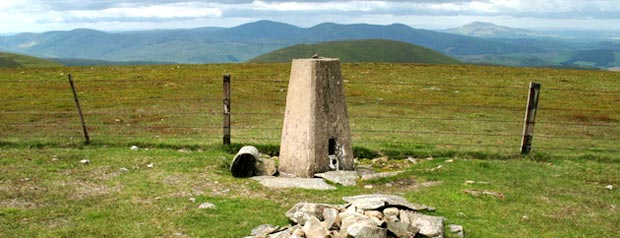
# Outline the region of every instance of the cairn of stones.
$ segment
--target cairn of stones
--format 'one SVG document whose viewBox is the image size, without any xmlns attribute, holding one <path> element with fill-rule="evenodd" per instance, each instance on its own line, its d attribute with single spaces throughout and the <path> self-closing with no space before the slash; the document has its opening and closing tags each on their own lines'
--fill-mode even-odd
<svg viewBox="0 0 620 238">
<path fill-rule="evenodd" d="M 434 208 L 424 205 L 412 203 L 401 197 L 393 195 L 369 194 L 342 198 L 348 203 L 341 205 L 334 205 L 318 203 L 309 203 L 305 202 L 299 203 L 285 213 L 291 223 L 286 226 L 260 225 L 252 230 L 251 235 L 245 238 L 374 238 L 412 238 L 417 237 L 444 238 L 444 226 L 445 218 L 421 213 L 434 211 Z M 463 237 L 463 230 L 461 226 L 451 224 L 448 229 L 458 237 Z"/>
</svg>

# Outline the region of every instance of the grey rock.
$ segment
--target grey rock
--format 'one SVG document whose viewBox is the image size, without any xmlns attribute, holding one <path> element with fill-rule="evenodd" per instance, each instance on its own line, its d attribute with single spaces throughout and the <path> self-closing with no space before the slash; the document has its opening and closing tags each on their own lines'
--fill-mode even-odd
<svg viewBox="0 0 620 238">
<path fill-rule="evenodd" d="M 292 237 L 291 233 L 293 232 L 289 230 L 285 230 L 283 231 L 278 232 L 268 235 L 269 238 L 290 238 Z"/>
<path fill-rule="evenodd" d="M 334 190 L 337 188 L 326 183 L 323 179 L 305 178 L 287 178 L 283 177 L 263 176 L 252 177 L 252 179 L 259 181 L 263 186 L 274 188 L 298 188 L 314 190 Z"/>
<path fill-rule="evenodd" d="M 302 230 L 304 233 L 306 238 L 324 238 L 330 234 L 329 230 L 323 226 L 319 220 L 315 217 L 309 217 L 309 219 L 307 220 L 302 228 Z"/>
<path fill-rule="evenodd" d="M 369 174 L 373 174 L 375 173 L 372 167 L 373 166 L 367 166 L 359 165 L 355 167 L 355 170 L 358 174 L 359 175 L 363 176 Z"/>
<path fill-rule="evenodd" d="M 374 210 L 368 210 L 370 211 L 366 211 L 365 210 L 364 215 L 371 217 L 375 217 L 381 220 L 382 219 L 384 218 L 384 214 L 381 212 Z"/>
<path fill-rule="evenodd" d="M 407 200 L 399 196 L 394 195 L 376 194 L 369 194 L 365 195 L 361 195 L 349 197 L 343 197 L 343 200 L 351 204 L 359 209 L 366 210 L 376 210 L 387 207 L 402 207 L 407 209 L 416 211 L 427 210 L 428 206 L 420 204 L 416 204 L 408 202 Z"/>
<path fill-rule="evenodd" d="M 383 228 L 379 227 L 376 226 L 372 224 L 360 223 L 356 223 L 354 224 L 353 224 L 347 228 L 347 233 L 349 237 L 358 238 L 387 238 L 387 230 Z"/>
<path fill-rule="evenodd" d="M 385 221 L 376 217 L 371 216 L 370 218 L 374 223 L 376 226 L 381 227 L 385 227 Z"/>
<path fill-rule="evenodd" d="M 364 210 L 358 209 L 356 209 L 358 208 L 349 204 L 345 209 L 345 212 L 350 213 L 354 213 L 363 214 L 364 212 Z"/>
<path fill-rule="evenodd" d="M 414 212 L 408 213 L 410 222 L 412 226 L 419 229 L 419 233 L 425 237 L 434 238 L 444 238 L 444 218 L 440 217 L 432 216 Z"/>
<path fill-rule="evenodd" d="M 317 177 L 323 178 L 333 183 L 340 184 L 344 186 L 355 186 L 359 177 L 358 173 L 355 171 L 347 171 L 342 170 L 338 171 L 330 171 L 323 173 L 318 173 L 314 175 Z"/>
<path fill-rule="evenodd" d="M 336 229 L 341 226 L 340 225 L 339 223 L 336 223 L 338 216 L 339 211 L 337 209 L 331 208 L 327 208 L 323 210 L 323 219 L 324 217 L 323 223 L 324 227 L 325 227 L 329 229 L 335 228 Z"/>
<path fill-rule="evenodd" d="M 331 237 L 334 238 L 347 238 L 342 232 L 338 231 L 331 231 Z"/>
<path fill-rule="evenodd" d="M 404 223 L 411 224 L 410 215 L 410 214 L 414 212 L 411 211 L 403 210 L 400 210 L 400 214 L 399 215 L 400 221 Z"/>
<path fill-rule="evenodd" d="M 389 232 L 398 238 L 414 238 L 418 231 L 418 229 L 412 226 L 411 225 L 411 224 L 393 220 L 391 219 L 386 219 L 387 228 Z"/>
<path fill-rule="evenodd" d="M 464 237 L 464 231 L 462 226 L 460 225 L 451 224 L 449 225 L 448 226 L 448 230 L 452 233 L 456 235 L 457 237 L 462 238 Z"/>
<path fill-rule="evenodd" d="M 251 231 L 251 235 L 254 236 L 265 236 L 273 233 L 277 231 L 278 231 L 279 228 L 280 227 L 267 224 L 263 224 L 256 227 Z"/>
<path fill-rule="evenodd" d="M 256 160 L 255 167 L 255 175 L 258 176 L 271 176 L 276 175 L 277 171 L 276 163 L 275 160 L 270 159 L 266 158 L 261 158 Z"/>
<path fill-rule="evenodd" d="M 383 213 L 385 217 L 398 216 L 400 214 L 400 210 L 398 208 L 394 207 L 388 207 L 383 210 Z"/>
<path fill-rule="evenodd" d="M 349 227 L 354 225 L 355 224 L 362 224 L 376 227 L 376 223 L 369 217 L 360 214 L 354 213 L 348 213 L 347 212 L 339 214 L 339 216 L 342 221 L 340 231 L 346 238 L 348 234 L 349 236 L 348 230 L 349 232 Z"/>
<path fill-rule="evenodd" d="M 321 220 L 325 220 L 323 215 L 326 209 L 335 209 L 335 206 L 327 204 L 311 203 L 303 203 L 298 203 L 286 212 L 285 215 L 293 222 L 297 224 L 304 225 L 309 219 L 314 218 Z"/>
<path fill-rule="evenodd" d="M 302 229 L 303 228 L 297 228 L 293 229 L 293 230 L 291 234 L 291 238 L 305 238 L 305 234 Z"/>
<path fill-rule="evenodd" d="M 365 181 L 368 180 L 391 177 L 401 174 L 404 171 L 396 171 L 394 172 L 386 172 L 378 173 L 366 174 L 362 175 L 361 180 Z"/>
</svg>

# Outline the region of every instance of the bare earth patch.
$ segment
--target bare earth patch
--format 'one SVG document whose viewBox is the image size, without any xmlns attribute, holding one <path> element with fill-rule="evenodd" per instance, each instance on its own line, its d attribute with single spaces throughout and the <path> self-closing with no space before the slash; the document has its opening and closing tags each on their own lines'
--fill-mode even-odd
<svg viewBox="0 0 620 238">
<path fill-rule="evenodd" d="M 70 181 L 58 182 L 56 186 L 63 187 L 69 191 L 68 199 L 80 200 L 88 198 L 107 195 L 112 193 L 121 191 L 123 186 L 118 186 L 110 187 L 105 185 L 94 183 L 89 181 L 85 181 L 69 180 Z"/>
</svg>

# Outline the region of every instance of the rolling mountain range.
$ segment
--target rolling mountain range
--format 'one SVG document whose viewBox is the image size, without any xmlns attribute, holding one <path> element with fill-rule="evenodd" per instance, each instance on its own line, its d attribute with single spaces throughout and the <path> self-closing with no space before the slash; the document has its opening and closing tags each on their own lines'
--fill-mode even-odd
<svg viewBox="0 0 620 238">
<path fill-rule="evenodd" d="M 45 58 L 84 59 L 115 61 L 167 62 L 186 63 L 215 63 L 244 62 L 260 55 L 286 47 L 298 44 L 310 44 L 328 41 L 369 39 L 385 39 L 405 42 L 429 48 L 467 62 L 533 66 L 550 65 L 559 65 L 570 62 L 584 63 L 570 60 L 582 50 L 597 50 L 598 45 L 577 43 L 563 39 L 535 38 L 485 38 L 411 28 L 403 24 L 381 25 L 357 24 L 347 25 L 324 23 L 308 28 L 302 28 L 282 23 L 267 21 L 259 21 L 230 28 L 216 28 L 212 27 L 189 29 L 122 32 L 118 33 L 103 32 L 89 29 L 78 29 L 70 31 L 56 31 L 41 33 L 26 33 L 0 37 L 0 51 L 19 53 Z M 616 53 L 619 49 L 610 43 L 599 43 L 613 46 L 614 59 L 587 61 L 598 67 L 619 66 Z"/>
</svg>

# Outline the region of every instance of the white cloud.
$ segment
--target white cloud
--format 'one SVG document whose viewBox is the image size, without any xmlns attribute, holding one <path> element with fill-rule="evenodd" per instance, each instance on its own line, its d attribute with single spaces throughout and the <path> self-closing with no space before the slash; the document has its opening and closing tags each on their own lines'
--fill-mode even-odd
<svg viewBox="0 0 620 238">
<path fill-rule="evenodd" d="M 322 12 L 329 11 L 337 11 L 352 12 L 357 11 L 366 12 L 385 8 L 390 4 L 386 1 L 336 1 L 314 2 L 302 2 L 298 1 L 282 2 L 255 1 L 248 5 L 252 10 L 267 11 L 322 11 Z"/>
<path fill-rule="evenodd" d="M 132 26 L 136 29 L 174 27 L 228 26 L 263 19 L 281 21 L 303 26 L 309 26 L 324 22 L 385 24 L 390 23 L 398 23 L 435 28 L 454 27 L 474 21 L 489 21 L 515 27 L 540 27 L 540 24 L 569 28 L 584 28 L 588 26 L 619 31 L 616 23 L 620 20 L 620 3 L 616 0 L 424 0 L 297 0 L 293 1 L 275 0 L 141 0 L 0 0 L 0 32 L 39 31 L 85 27 L 110 30 L 119 29 L 126 30 Z"/>
<path fill-rule="evenodd" d="M 205 4 L 197 3 L 176 3 L 174 4 L 170 4 L 146 6 L 132 7 L 128 6 L 124 7 L 117 7 L 98 10 L 74 10 L 66 12 L 74 18 L 86 18 L 90 19 L 105 18 L 161 18 L 165 19 L 180 18 L 221 17 L 223 12 L 218 8 L 210 7 Z"/>
</svg>

